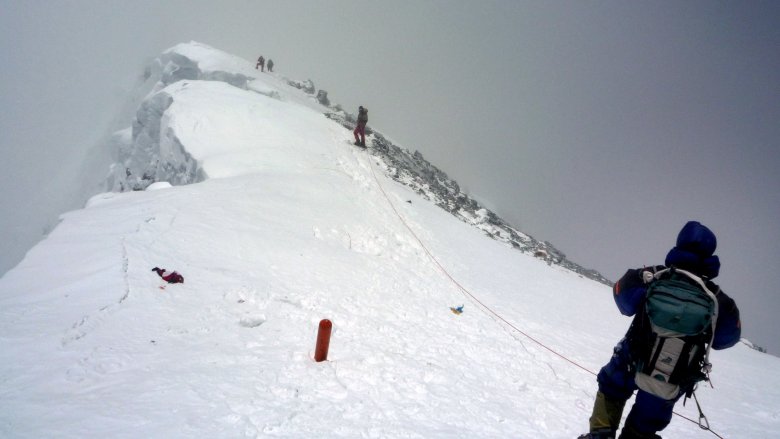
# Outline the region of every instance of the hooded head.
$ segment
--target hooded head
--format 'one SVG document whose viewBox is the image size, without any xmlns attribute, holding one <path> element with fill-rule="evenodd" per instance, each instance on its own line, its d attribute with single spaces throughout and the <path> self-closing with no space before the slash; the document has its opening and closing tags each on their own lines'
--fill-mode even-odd
<svg viewBox="0 0 780 439">
<path fill-rule="evenodd" d="M 719 273 L 720 264 L 718 256 L 714 255 L 717 244 L 716 237 L 710 229 L 696 221 L 689 221 L 678 234 L 676 246 L 670 250 L 666 257 L 665 265 L 677 267 L 710 279 L 717 277 Z"/>
</svg>

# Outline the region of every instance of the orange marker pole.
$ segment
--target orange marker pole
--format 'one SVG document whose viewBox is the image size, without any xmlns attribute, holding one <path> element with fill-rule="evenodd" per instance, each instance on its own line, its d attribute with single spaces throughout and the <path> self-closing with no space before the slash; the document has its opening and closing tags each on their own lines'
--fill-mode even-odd
<svg viewBox="0 0 780 439">
<path fill-rule="evenodd" d="M 327 319 L 320 320 L 318 331 L 315 354 L 314 358 L 316 362 L 321 362 L 327 360 L 332 325 L 331 321 Z"/>
</svg>

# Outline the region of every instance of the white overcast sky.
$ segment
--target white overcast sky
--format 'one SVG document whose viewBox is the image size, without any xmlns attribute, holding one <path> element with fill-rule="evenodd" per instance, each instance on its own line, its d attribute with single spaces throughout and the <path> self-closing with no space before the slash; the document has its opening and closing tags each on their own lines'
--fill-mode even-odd
<svg viewBox="0 0 780 439">
<path fill-rule="evenodd" d="M 525 232 L 554 244 L 572 259 L 615 280 L 629 267 L 662 263 L 680 228 L 689 219 L 697 219 L 716 231 L 722 265 L 720 284 L 742 307 L 744 335 L 780 354 L 780 293 L 779 246 L 780 228 L 780 3 L 771 1 L 723 2 L 525 1 L 124 1 L 116 0 L 24 1 L 0 0 L 0 82 L 1 214 L 3 250 L 0 272 L 7 270 L 54 224 L 59 213 L 82 206 L 83 194 L 103 178 L 94 168 L 108 161 L 102 142 L 111 130 L 129 125 L 132 114 L 122 107 L 148 59 L 179 42 L 195 40 L 251 60 L 261 54 L 274 60 L 277 72 L 293 78 L 310 79 L 346 108 L 368 106 L 371 125 L 402 145 L 421 152 L 480 201 Z"/>
</svg>

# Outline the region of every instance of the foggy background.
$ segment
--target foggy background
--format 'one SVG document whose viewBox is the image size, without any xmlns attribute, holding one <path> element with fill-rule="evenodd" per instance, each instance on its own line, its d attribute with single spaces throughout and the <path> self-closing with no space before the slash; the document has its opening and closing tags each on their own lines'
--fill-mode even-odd
<svg viewBox="0 0 780 439">
<path fill-rule="evenodd" d="M 86 196 L 98 191 L 111 159 L 104 140 L 113 130 L 130 126 L 134 109 L 126 105 L 147 61 L 174 44 L 194 40 L 254 61 L 259 55 L 273 59 L 277 73 L 296 79 L 310 79 L 350 112 L 362 104 L 369 109 L 370 124 L 404 147 L 419 151 L 473 196 L 522 231 L 552 243 L 574 261 L 616 280 L 627 268 L 661 263 L 686 220 L 699 220 L 716 232 L 722 267 L 718 282 L 737 302 L 742 312 L 743 335 L 776 355 L 780 352 L 778 243 L 780 210 L 780 2 L 465 1 L 128 1 L 113 0 L 23 1 L 0 0 L 0 103 L 0 185 L 1 274 L 20 262 L 22 255 L 56 225 L 59 213 L 82 207 Z"/>
</svg>

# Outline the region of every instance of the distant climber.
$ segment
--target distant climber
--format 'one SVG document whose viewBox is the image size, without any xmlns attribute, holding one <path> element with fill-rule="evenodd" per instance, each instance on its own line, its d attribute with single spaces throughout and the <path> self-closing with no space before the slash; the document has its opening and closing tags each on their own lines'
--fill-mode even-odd
<svg viewBox="0 0 780 439">
<path fill-rule="evenodd" d="M 169 283 L 184 283 L 184 279 L 182 275 L 175 271 L 170 271 L 156 267 L 151 270 L 156 272 L 163 280 Z"/>
<path fill-rule="evenodd" d="M 265 62 L 265 60 L 263 56 L 260 56 L 257 61 L 256 67 L 254 68 L 258 69 L 258 66 L 261 70 L 261 72 L 264 72 Z"/>
<path fill-rule="evenodd" d="M 355 127 L 353 133 L 355 137 L 355 145 L 357 146 L 366 147 L 365 140 L 365 129 L 368 119 L 367 113 L 367 109 L 362 106 L 359 106 L 356 129 Z"/>
<path fill-rule="evenodd" d="M 675 403 L 684 395 L 691 396 L 698 382 L 707 379 L 711 366 L 708 360 L 710 349 L 725 349 L 737 344 L 741 335 L 739 311 L 733 299 L 728 296 L 711 280 L 719 274 L 720 262 L 714 252 L 716 248 L 716 237 L 710 229 L 698 222 L 690 221 L 679 232 L 675 246 L 667 254 L 664 265 L 629 270 L 613 287 L 613 298 L 621 313 L 634 318 L 625 336 L 614 349 L 611 359 L 600 371 L 597 377 L 598 388 L 590 420 L 590 431 L 578 439 L 615 439 L 626 402 L 636 391 L 637 395 L 620 434 L 619 439 L 648 439 L 661 438 L 655 433 L 664 429 L 671 421 Z"/>
<path fill-rule="evenodd" d="M 269 72 L 273 72 L 273 68 L 274 64 L 272 60 L 270 59 L 269 59 L 267 64 L 268 70 Z"/>
</svg>

